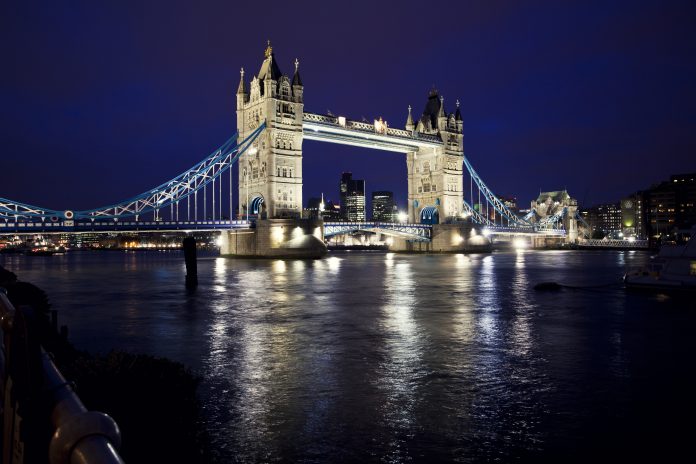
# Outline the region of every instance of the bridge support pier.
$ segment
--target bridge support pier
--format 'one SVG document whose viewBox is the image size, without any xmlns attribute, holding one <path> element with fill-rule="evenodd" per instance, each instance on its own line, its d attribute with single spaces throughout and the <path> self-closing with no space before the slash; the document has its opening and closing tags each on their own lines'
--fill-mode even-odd
<svg viewBox="0 0 696 464">
<path fill-rule="evenodd" d="M 545 248 L 558 248 L 567 242 L 564 238 L 560 237 L 546 236 L 542 235 L 540 236 L 535 236 L 531 238 L 531 244 L 532 248 L 538 249 Z"/>
<path fill-rule="evenodd" d="M 390 251 L 403 252 L 444 253 L 483 252 L 487 252 L 491 250 L 491 241 L 481 233 L 481 227 L 467 223 L 465 224 L 437 224 L 433 225 L 431 241 L 429 242 L 412 240 L 398 237 L 394 237 L 392 243 L 389 247 Z"/>
<path fill-rule="evenodd" d="M 323 240 L 323 221 L 313 219 L 267 219 L 256 221 L 256 228 L 244 230 L 235 230 L 223 232 L 221 236 L 221 256 L 227 256 L 273 258 L 319 258 L 326 254 L 327 250 Z"/>
</svg>

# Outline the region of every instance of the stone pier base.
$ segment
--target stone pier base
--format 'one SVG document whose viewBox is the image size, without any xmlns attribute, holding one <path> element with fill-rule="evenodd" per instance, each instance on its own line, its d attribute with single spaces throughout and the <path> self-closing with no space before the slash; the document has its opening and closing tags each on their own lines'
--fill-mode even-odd
<svg viewBox="0 0 696 464">
<path fill-rule="evenodd" d="M 398 237 L 393 237 L 393 241 L 389 246 L 389 251 L 402 252 L 443 253 L 484 252 L 491 251 L 491 241 L 481 233 L 481 228 L 470 224 L 437 224 L 433 225 L 432 238 L 431 242 L 421 242 Z"/>
<path fill-rule="evenodd" d="M 566 243 L 566 239 L 561 237 L 535 236 L 531 238 L 531 242 L 532 248 L 538 249 L 549 248 L 559 248 Z"/>
<path fill-rule="evenodd" d="M 259 257 L 266 258 L 319 258 L 325 255 L 327 250 L 323 240 L 324 236 L 323 221 L 311 219 L 268 219 L 266 220 L 257 220 L 255 228 L 246 230 L 235 230 L 223 232 L 221 238 L 221 245 L 220 252 L 222 256 Z"/>
</svg>

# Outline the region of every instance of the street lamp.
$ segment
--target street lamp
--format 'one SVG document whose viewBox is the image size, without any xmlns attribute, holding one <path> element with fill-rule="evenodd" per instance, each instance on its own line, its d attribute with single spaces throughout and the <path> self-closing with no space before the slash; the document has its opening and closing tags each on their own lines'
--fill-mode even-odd
<svg viewBox="0 0 696 464">
<path fill-rule="evenodd" d="M 408 214 L 402 211 L 403 212 L 399 212 L 397 216 L 400 223 L 406 223 L 408 219 Z"/>
</svg>

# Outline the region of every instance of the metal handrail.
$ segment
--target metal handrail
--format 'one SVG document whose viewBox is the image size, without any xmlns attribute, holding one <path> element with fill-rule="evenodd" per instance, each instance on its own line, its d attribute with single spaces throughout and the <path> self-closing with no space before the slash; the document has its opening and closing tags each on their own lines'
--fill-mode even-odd
<svg viewBox="0 0 696 464">
<path fill-rule="evenodd" d="M 51 355 L 41 348 L 41 360 L 46 390 L 50 394 L 52 407 L 50 419 L 54 432 L 49 445 L 49 464 L 124 464 L 117 451 L 121 443 L 120 431 L 115 421 L 108 415 L 100 412 L 88 411 L 74 391 L 71 385 L 62 375 L 53 361 Z M 4 292 L 0 290 L 0 373 L 3 387 L 7 376 L 9 360 L 6 356 L 6 347 L 5 340 L 12 328 L 16 311 Z M 11 446 L 11 442 L 5 441 L 4 447 Z M 4 409 L 11 405 L 4 404 Z M 9 435 L 4 433 L 5 438 Z"/>
</svg>

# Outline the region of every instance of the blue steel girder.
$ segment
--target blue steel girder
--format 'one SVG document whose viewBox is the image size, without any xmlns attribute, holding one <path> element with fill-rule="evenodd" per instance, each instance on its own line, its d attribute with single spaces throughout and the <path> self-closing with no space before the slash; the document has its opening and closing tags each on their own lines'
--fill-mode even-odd
<svg viewBox="0 0 696 464">
<path fill-rule="evenodd" d="M 535 224 L 535 228 L 539 230 L 558 229 L 563 227 L 562 221 L 565 217 L 567 213 L 567 207 L 563 207 L 559 212 L 553 215 L 543 218 Z"/>
<path fill-rule="evenodd" d="M 20 217 L 39 218 L 61 217 L 64 213 L 64 212 L 34 206 L 6 199 L 0 197 L 0 218 L 5 219 L 15 219 Z"/>
<path fill-rule="evenodd" d="M 477 211 L 470 205 L 464 199 L 463 204 L 463 209 L 464 213 L 470 217 L 475 224 L 486 225 L 494 226 L 494 223 L 484 216 Z"/>
<path fill-rule="evenodd" d="M 251 145 L 266 127 L 265 121 L 245 139 L 237 144 L 237 133 L 207 157 L 182 174 L 146 192 L 116 204 L 88 210 L 76 211 L 61 211 L 29 205 L 14 201 L 0 198 L 0 219 L 16 221 L 20 218 L 44 221 L 53 218 L 76 221 L 82 219 L 96 220 L 103 219 L 114 219 L 137 216 L 158 210 L 185 199 L 204 187 L 229 169 Z"/>
<path fill-rule="evenodd" d="M 589 225 L 582 216 L 579 211 L 576 211 L 575 219 L 576 219 L 580 222 L 585 226 L 587 230 L 591 230 L 591 228 Z"/>
<path fill-rule="evenodd" d="M 487 186 L 473 168 L 465 155 L 464 159 L 464 163 L 471 177 L 476 184 L 479 190 L 498 213 L 507 219 L 510 223 L 522 226 L 528 226 L 532 225 L 521 219 L 507 208 L 502 201 L 495 196 L 495 195 Z"/>
<path fill-rule="evenodd" d="M 237 138 L 236 134 L 208 157 L 177 177 L 145 193 L 116 204 L 96 209 L 75 212 L 75 217 L 92 219 L 113 218 L 136 216 L 164 208 L 171 204 L 185 199 L 211 182 L 229 169 L 250 146 L 266 126 L 264 122 L 242 142 L 232 147 Z"/>
</svg>

